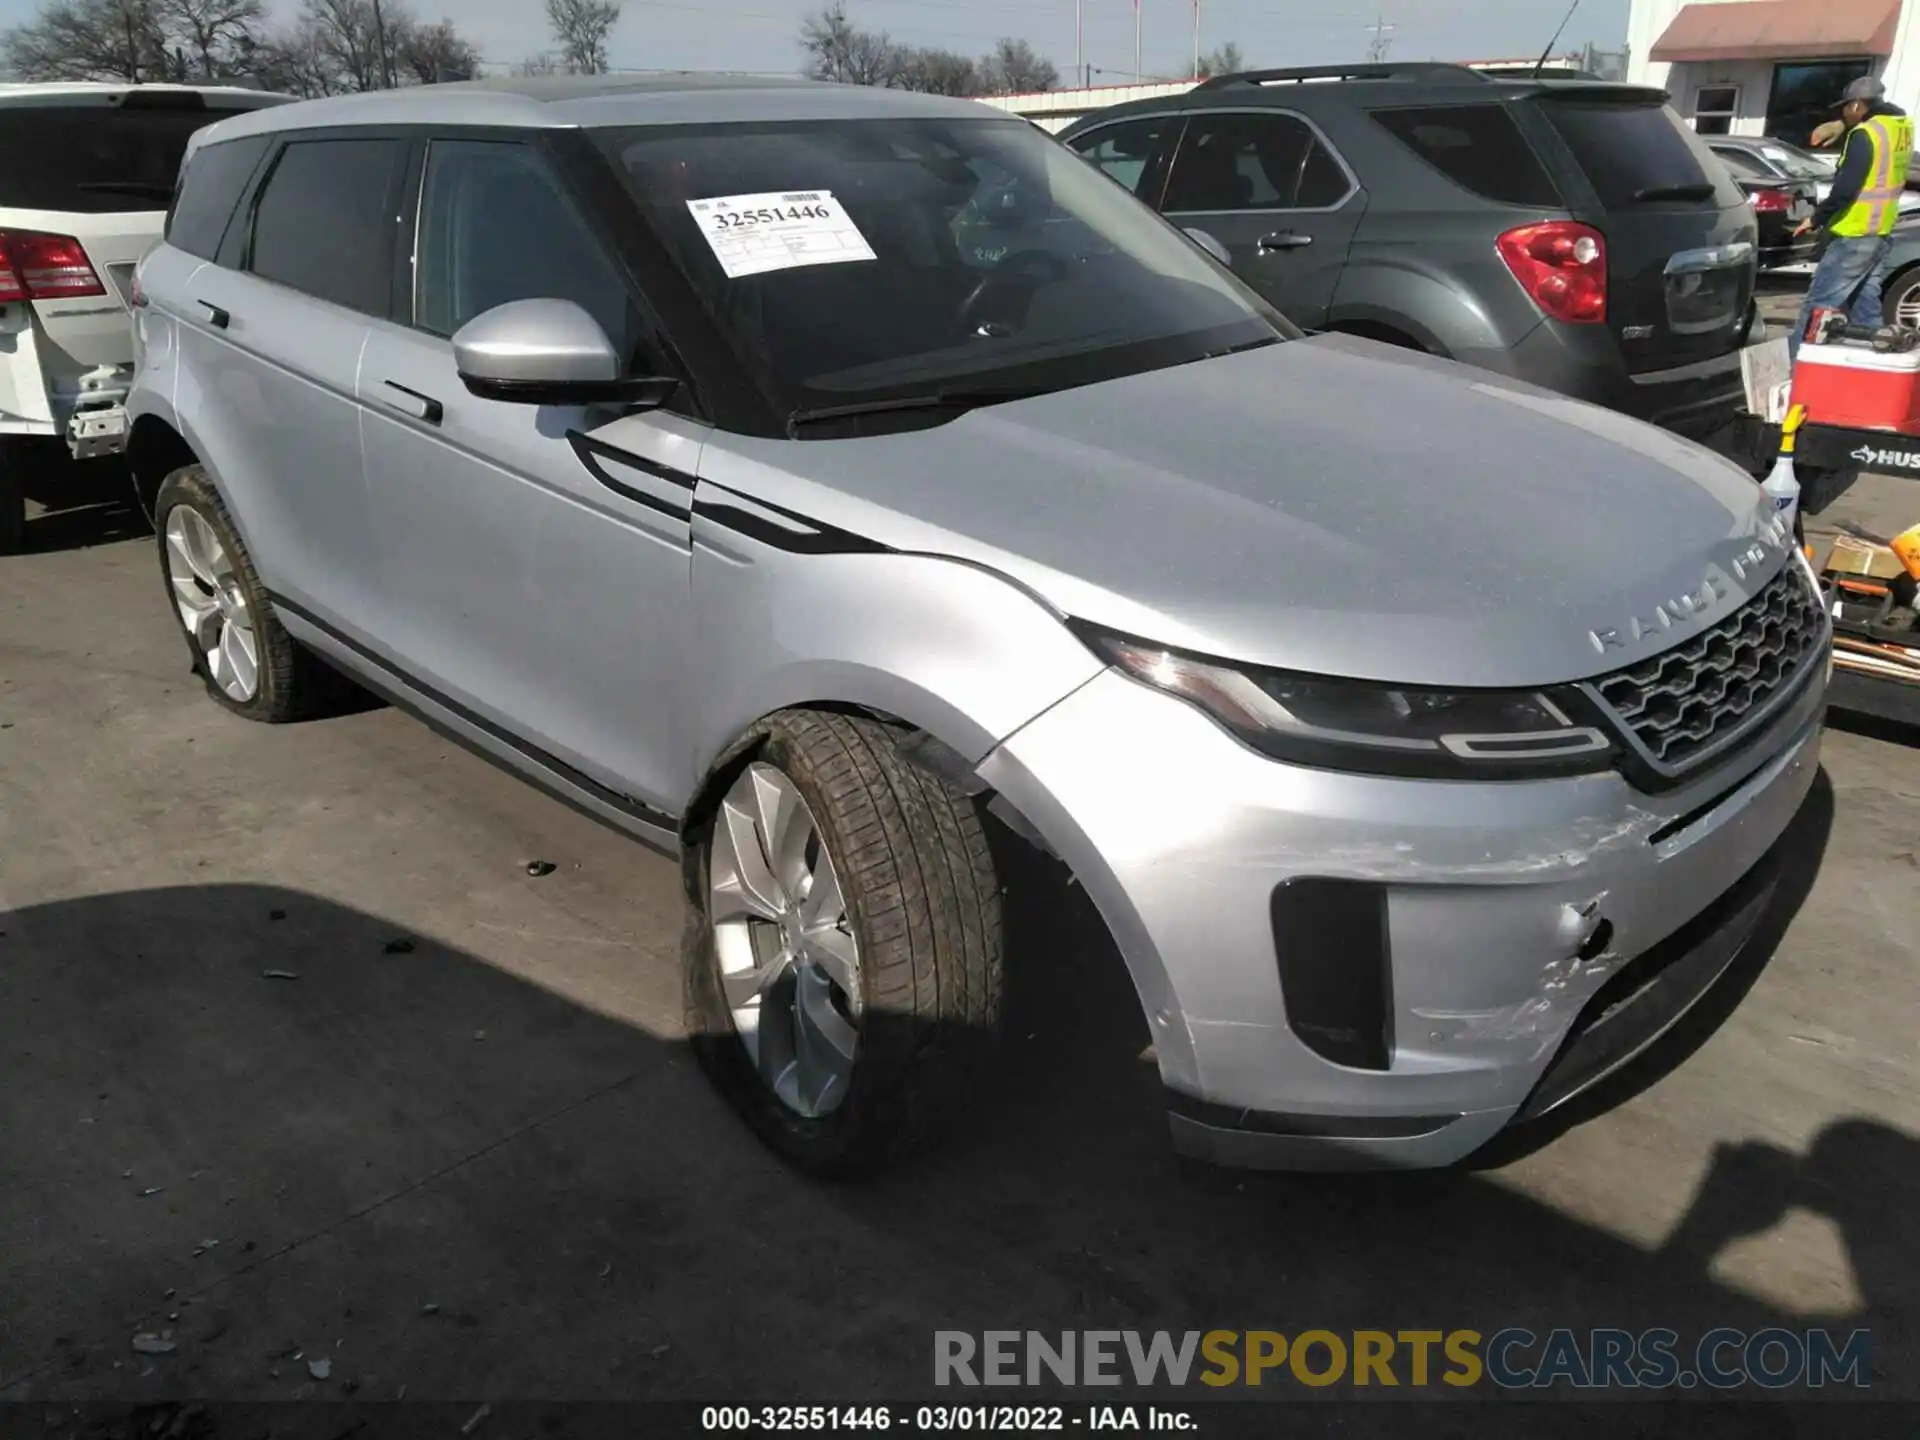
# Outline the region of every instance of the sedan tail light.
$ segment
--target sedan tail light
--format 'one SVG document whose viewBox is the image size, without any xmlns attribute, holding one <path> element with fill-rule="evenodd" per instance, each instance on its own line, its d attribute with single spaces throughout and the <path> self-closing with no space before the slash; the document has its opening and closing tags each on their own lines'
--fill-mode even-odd
<svg viewBox="0 0 1920 1440">
<path fill-rule="evenodd" d="M 0 303 L 104 296 L 107 292 L 80 242 L 73 237 L 30 231 L 0 230 Z"/>
<path fill-rule="evenodd" d="M 1515 228 L 1500 235 L 1496 243 L 1500 255 L 1527 293 L 1550 317 L 1571 323 L 1604 323 L 1606 317 L 1607 271 L 1604 237 L 1592 227 L 1575 221 L 1550 221 Z"/>
<path fill-rule="evenodd" d="M 1791 197 L 1784 189 L 1760 189 L 1751 193 L 1748 198 L 1753 209 L 1760 213 L 1784 213 L 1790 211 L 1792 203 Z"/>
</svg>

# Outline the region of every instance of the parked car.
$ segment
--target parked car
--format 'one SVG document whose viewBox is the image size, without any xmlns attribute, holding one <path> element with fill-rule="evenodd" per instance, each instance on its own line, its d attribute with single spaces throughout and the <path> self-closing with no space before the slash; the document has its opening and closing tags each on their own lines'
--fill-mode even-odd
<svg viewBox="0 0 1920 1440">
<path fill-rule="evenodd" d="M 73 84 L 0 84 L 0 555 L 17 551 L 25 542 L 25 492 L 32 480 L 60 475 L 68 458 L 91 459 L 123 450 L 128 429 L 121 405 L 134 368 L 127 290 L 136 261 L 158 237 L 188 138 L 200 126 L 288 98 L 231 88 L 77 83 Z"/>
<path fill-rule="evenodd" d="M 1883 263 L 1885 274 L 1882 291 L 1883 318 L 1888 323 L 1920 330 L 1920 215 L 1902 217 L 1892 232 L 1889 251 Z"/>
<path fill-rule="evenodd" d="M 1830 181 L 1823 185 L 1807 177 L 1790 178 L 1743 147 L 1722 144 L 1716 139 L 1708 145 L 1752 205 L 1758 225 L 1758 260 L 1762 270 L 1810 262 L 1816 257 L 1821 238 L 1812 232 L 1796 236 L 1797 227 L 1813 215 L 1822 188 L 1831 189 Z"/>
<path fill-rule="evenodd" d="M 1062 141 L 1170 217 L 1223 243 L 1238 273 L 1303 328 L 1364 335 L 1528 380 L 1701 438 L 1725 429 L 1746 405 L 1739 351 L 1764 335 L 1752 302 L 1758 227 L 1752 208 L 1690 130 L 1666 107 L 1664 91 L 1579 79 L 1488 77 L 1462 66 L 1412 63 L 1222 74 L 1181 95 L 1126 103 L 1084 118 L 1062 131 Z"/>
<path fill-rule="evenodd" d="M 682 966 L 696 1049 L 727 1096 L 781 1155 L 819 1172 L 879 1165 L 980 1104 L 1008 972 L 1056 957 L 1006 949 L 1001 894 L 1024 843 L 1057 857 L 1099 909 L 1136 986 L 1182 1148 L 1248 1164 L 1443 1164 L 1592 1084 L 1688 1007 L 1742 945 L 1771 886 L 1778 842 L 1816 771 L 1829 623 L 1806 564 L 1748 476 L 1699 447 L 1540 389 L 1344 335 L 1306 337 L 1157 216 L 1026 122 L 961 100 L 795 81 L 593 78 L 479 83 L 319 101 L 228 121 L 196 138 L 166 241 L 143 260 L 131 462 L 156 526 L 164 591 L 212 699 L 241 717 L 284 722 L 324 702 L 323 660 L 594 815 L 681 856 L 691 914 Z"/>
</svg>

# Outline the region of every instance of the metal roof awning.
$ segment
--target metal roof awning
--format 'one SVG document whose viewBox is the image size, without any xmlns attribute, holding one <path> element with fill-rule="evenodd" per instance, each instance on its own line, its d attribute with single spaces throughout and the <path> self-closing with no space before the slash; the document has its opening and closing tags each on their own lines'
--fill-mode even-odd
<svg viewBox="0 0 1920 1440">
<path fill-rule="evenodd" d="M 1685 5 L 1650 50 L 1650 59 L 1661 62 L 1714 61 L 1753 59 L 1811 59 L 1891 55 L 1902 0 L 1735 0 L 1731 3 L 1693 3 Z"/>
</svg>

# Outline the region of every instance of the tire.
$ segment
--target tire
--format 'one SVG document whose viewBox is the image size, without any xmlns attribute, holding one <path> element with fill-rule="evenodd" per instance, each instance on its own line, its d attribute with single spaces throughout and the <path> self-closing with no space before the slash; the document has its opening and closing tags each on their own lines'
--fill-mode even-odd
<svg viewBox="0 0 1920 1440">
<path fill-rule="evenodd" d="M 1882 292 L 1882 314 L 1886 324 L 1903 325 L 1909 328 L 1920 328 L 1920 265 L 1913 265 L 1901 271 L 1888 281 Z M 1903 321 L 1900 312 L 1903 305 L 1907 306 L 1908 314 Z"/>
<path fill-rule="evenodd" d="M 795 1167 L 822 1177 L 868 1173 L 910 1159 L 976 1099 L 998 1039 L 1004 991 L 1000 890 L 986 832 L 970 799 L 898 756 L 892 731 L 875 722 L 838 713 L 798 710 L 775 714 L 711 819 L 690 840 L 693 895 L 682 953 L 688 1031 L 702 1068 L 765 1142 Z M 782 812 L 812 834 L 785 846 L 792 904 L 802 936 L 750 913 L 739 854 L 757 859 L 765 886 L 769 845 L 754 846 Z M 844 925 L 806 927 L 808 903 L 831 878 L 844 902 Z M 806 1020 L 822 1004 L 847 1025 L 844 1032 Z M 807 813 L 782 811 L 782 787 L 797 795 Z M 779 957 L 798 944 L 805 959 L 782 969 Z M 731 1000 L 722 985 L 723 966 L 736 977 Z M 852 1057 L 845 1076 L 832 1076 L 840 1054 Z"/>
<path fill-rule="evenodd" d="M 200 466 L 173 471 L 159 487 L 154 510 L 160 569 L 169 602 L 193 658 L 193 667 L 217 704 L 246 719 L 280 724 L 308 716 L 329 692 L 330 675 L 315 657 L 300 648 L 279 623 L 249 554 L 217 492 Z M 252 685 L 234 685 L 234 646 L 242 645 L 238 629 L 252 642 Z M 205 607 L 213 608 L 206 634 L 198 639 L 187 618 L 189 581 Z M 199 543 L 210 536 L 217 552 Z"/>
<path fill-rule="evenodd" d="M 0 445 L 0 555 L 15 555 L 24 553 L 27 547 L 25 496 L 18 468 L 18 460 L 11 447 Z"/>
</svg>

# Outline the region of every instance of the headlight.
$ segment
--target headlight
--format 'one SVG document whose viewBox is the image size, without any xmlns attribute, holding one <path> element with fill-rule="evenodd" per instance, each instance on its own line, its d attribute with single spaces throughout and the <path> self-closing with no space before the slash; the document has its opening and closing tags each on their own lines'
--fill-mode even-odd
<svg viewBox="0 0 1920 1440">
<path fill-rule="evenodd" d="M 1585 722 L 1586 704 L 1572 688 L 1534 691 L 1442 690 L 1402 687 L 1232 666 L 1078 624 L 1076 631 L 1096 652 L 1136 680 L 1190 702 L 1249 745 L 1277 758 L 1323 768 L 1439 778 L 1525 778 L 1602 771 L 1612 766 L 1615 748 L 1605 732 Z"/>
</svg>

